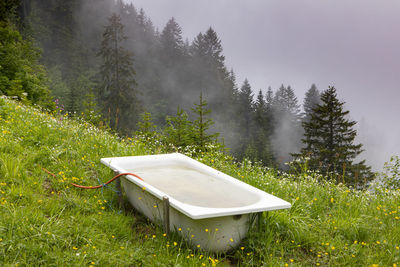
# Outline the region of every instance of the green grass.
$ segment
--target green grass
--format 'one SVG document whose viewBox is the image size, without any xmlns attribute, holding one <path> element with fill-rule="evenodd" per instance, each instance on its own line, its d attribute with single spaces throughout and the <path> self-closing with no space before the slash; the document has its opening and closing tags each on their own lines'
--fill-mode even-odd
<svg viewBox="0 0 400 267">
<path fill-rule="evenodd" d="M 265 213 L 260 231 L 253 229 L 238 248 L 226 254 L 212 254 L 192 249 L 175 233 L 167 239 L 161 229 L 127 207 L 126 212 L 119 211 L 114 191 L 108 189 L 100 190 L 82 190 L 69 186 L 70 182 L 91 185 L 96 185 L 109 179 L 112 175 L 109 169 L 100 164 L 100 158 L 105 157 L 150 154 L 167 152 L 157 140 L 125 139 L 98 129 L 82 121 L 68 119 L 58 114 L 46 114 L 32 107 L 28 107 L 7 99 L 0 99 L 0 265 L 9 266 L 72 266 L 141 266 L 213 266 L 239 265 L 244 266 L 366 266 L 400 266 L 400 192 L 393 190 L 357 191 L 325 181 L 320 175 L 306 170 L 295 176 L 286 175 L 250 162 L 237 163 L 230 157 L 211 147 L 207 153 L 197 154 L 189 147 L 182 152 L 202 162 L 292 203 L 292 209 Z M 45 172 L 44 168 L 55 174 L 56 178 Z"/>
</svg>

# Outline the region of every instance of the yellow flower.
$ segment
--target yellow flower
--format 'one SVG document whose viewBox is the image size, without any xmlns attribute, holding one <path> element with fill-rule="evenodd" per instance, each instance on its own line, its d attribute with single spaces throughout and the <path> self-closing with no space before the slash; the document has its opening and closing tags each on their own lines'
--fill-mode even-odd
<svg viewBox="0 0 400 267">
<path fill-rule="evenodd" d="M 205 231 L 206 232 L 210 231 L 206 228 Z"/>
<path fill-rule="evenodd" d="M 239 248 L 242 250 L 244 250 L 244 247 Z"/>
<path fill-rule="evenodd" d="M 335 247 L 333 246 L 330 248 L 333 250 L 335 250 Z"/>
<path fill-rule="evenodd" d="M 182 231 L 182 229 L 180 228 L 178 228 L 178 231 Z"/>
<path fill-rule="evenodd" d="M 233 240 L 234 239 L 230 238 L 230 241 L 233 242 Z"/>
<path fill-rule="evenodd" d="M 200 244 L 198 244 L 197 247 L 200 248 Z"/>
<path fill-rule="evenodd" d="M 177 244 L 177 242 L 173 242 L 174 246 L 178 245 Z"/>
<path fill-rule="evenodd" d="M 74 246 L 72 248 L 73 250 L 77 250 L 78 248 Z"/>
</svg>

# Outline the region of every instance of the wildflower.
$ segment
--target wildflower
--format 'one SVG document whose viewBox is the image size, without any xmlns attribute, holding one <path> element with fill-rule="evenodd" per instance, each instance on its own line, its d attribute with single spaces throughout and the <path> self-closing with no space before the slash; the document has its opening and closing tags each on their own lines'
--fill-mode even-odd
<svg viewBox="0 0 400 267">
<path fill-rule="evenodd" d="M 115 237 L 113 234 L 112 236 L 113 240 Z"/>
<path fill-rule="evenodd" d="M 156 235 L 152 235 L 152 238 L 156 238 Z"/>
<path fill-rule="evenodd" d="M 78 248 L 74 246 L 71 248 L 74 250 L 78 250 Z"/>
<path fill-rule="evenodd" d="M 120 249 L 124 249 L 124 246 L 120 246 Z"/>
<path fill-rule="evenodd" d="M 200 248 L 200 244 L 198 244 L 197 247 Z"/>
<path fill-rule="evenodd" d="M 230 238 L 230 241 L 233 242 L 233 240 L 234 239 Z"/>
<path fill-rule="evenodd" d="M 210 231 L 206 228 L 205 231 L 206 232 Z"/>
<path fill-rule="evenodd" d="M 163 235 L 165 238 L 166 234 L 166 233 L 164 233 Z"/>
<path fill-rule="evenodd" d="M 334 198 L 331 198 L 330 201 L 332 204 L 334 202 Z"/>
<path fill-rule="evenodd" d="M 177 242 L 173 242 L 173 245 L 176 246 L 177 244 Z"/>
<path fill-rule="evenodd" d="M 182 229 L 180 228 L 178 228 L 178 231 L 182 231 Z"/>
<path fill-rule="evenodd" d="M 242 250 L 244 250 L 244 247 L 239 248 Z"/>
<path fill-rule="evenodd" d="M 335 250 L 335 247 L 333 246 L 330 248 L 333 250 Z"/>
</svg>

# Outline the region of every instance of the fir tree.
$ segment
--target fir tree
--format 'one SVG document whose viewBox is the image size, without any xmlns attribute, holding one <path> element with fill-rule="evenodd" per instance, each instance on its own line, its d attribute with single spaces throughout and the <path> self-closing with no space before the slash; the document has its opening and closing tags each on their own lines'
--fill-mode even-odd
<svg viewBox="0 0 400 267">
<path fill-rule="evenodd" d="M 195 141 L 199 149 L 204 150 L 206 144 L 211 142 L 218 137 L 218 134 L 208 134 L 207 132 L 213 123 L 211 119 L 207 117 L 211 112 L 211 110 L 207 108 L 207 101 L 203 99 L 202 93 L 200 93 L 199 100 L 199 104 L 195 104 L 195 108 L 192 108 L 192 110 L 197 117 L 193 124 L 193 129 Z"/>
<path fill-rule="evenodd" d="M 102 79 L 99 94 L 100 101 L 102 102 L 105 115 L 108 119 L 112 128 L 120 130 L 131 128 L 136 124 L 137 117 L 133 114 L 137 114 L 138 106 L 135 89 L 136 83 L 134 78 L 135 72 L 133 68 L 133 59 L 131 53 L 123 48 L 123 42 L 126 38 L 123 31 L 123 26 L 118 15 L 114 14 L 109 19 L 109 25 L 106 26 L 103 35 L 103 40 L 101 45 L 101 49 L 99 53 L 103 61 L 100 74 Z"/>
<path fill-rule="evenodd" d="M 302 134 L 301 121 L 300 106 L 292 88 L 290 86 L 286 87 L 283 84 L 276 92 L 272 102 L 272 123 L 273 127 L 272 140 L 274 155 L 278 162 L 277 162 L 281 168 L 286 168 L 285 163 L 292 160 L 291 154 L 299 151 L 301 147 L 301 138 Z"/>
<path fill-rule="evenodd" d="M 166 134 L 167 138 L 167 142 L 176 146 L 181 147 L 187 146 L 193 144 L 193 130 L 191 121 L 189 121 L 187 113 L 182 109 L 178 108 L 176 116 L 167 116 L 166 120 L 168 125 L 164 130 Z"/>
<path fill-rule="evenodd" d="M 356 136 L 356 131 L 352 127 L 357 123 L 346 118 L 350 112 L 343 110 L 344 102 L 340 102 L 337 97 L 336 90 L 334 87 L 329 87 L 321 96 L 322 103 L 316 106 L 309 122 L 303 122 L 303 126 L 305 131 L 303 142 L 305 146 L 297 156 L 305 157 L 309 157 L 309 165 L 311 169 L 322 171 L 323 174 L 333 173 L 338 182 L 345 182 L 348 184 L 359 186 L 373 178 L 369 167 L 365 166 L 365 161 L 354 163 L 355 158 L 363 151 L 362 144 L 354 144 L 354 140 Z"/>
<path fill-rule="evenodd" d="M 311 88 L 306 92 L 303 104 L 304 114 L 304 116 L 303 121 L 304 121 L 308 122 L 311 118 L 311 114 L 313 113 L 313 110 L 317 105 L 321 104 L 320 94 L 315 84 L 312 84 Z"/>
</svg>

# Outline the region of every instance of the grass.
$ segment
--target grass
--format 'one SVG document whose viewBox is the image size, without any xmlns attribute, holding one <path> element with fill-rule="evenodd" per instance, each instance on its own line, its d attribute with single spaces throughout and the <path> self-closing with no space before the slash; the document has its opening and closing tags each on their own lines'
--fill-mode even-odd
<svg viewBox="0 0 400 267">
<path fill-rule="evenodd" d="M 19 103 L 3 98 L 0 102 L 0 266 L 62 266 L 66 265 L 79 266 L 172 266 L 232 266 L 400 266 L 400 190 L 359 191 L 326 181 L 318 174 L 305 170 L 295 176 L 284 174 L 248 161 L 237 163 L 229 156 L 210 146 L 208 153 L 197 153 L 189 147 L 181 151 L 206 164 L 292 203 L 292 208 L 287 210 L 264 213 L 261 230 L 253 229 L 239 247 L 225 254 L 212 254 L 191 248 L 176 234 L 166 238 L 161 229 L 127 207 L 127 212 L 121 212 L 118 207 L 114 192 L 108 188 L 101 190 L 82 190 L 69 186 L 70 182 L 96 186 L 113 176 L 109 169 L 100 164 L 100 158 L 105 157 L 150 154 L 167 152 L 157 140 L 122 138 L 96 128 L 82 121 L 72 120 L 56 113 L 46 114 L 33 107 L 24 106 Z M 44 168 L 55 174 L 55 178 L 45 172 Z"/>
</svg>

